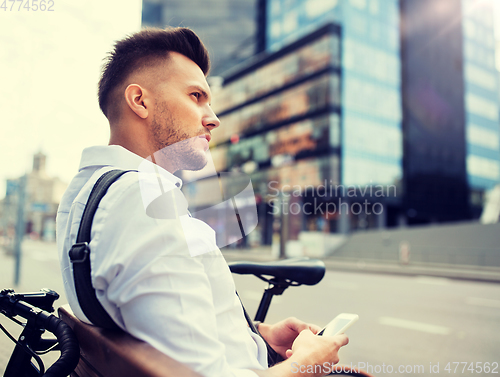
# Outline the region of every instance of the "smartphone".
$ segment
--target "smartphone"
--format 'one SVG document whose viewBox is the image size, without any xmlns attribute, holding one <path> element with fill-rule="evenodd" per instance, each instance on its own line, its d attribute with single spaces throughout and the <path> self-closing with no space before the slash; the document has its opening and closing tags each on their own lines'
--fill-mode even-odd
<svg viewBox="0 0 500 377">
<path fill-rule="evenodd" d="M 359 318 L 358 314 L 342 313 L 336 317 L 321 330 L 317 335 L 322 336 L 320 335 L 331 336 L 343 333 L 356 322 Z"/>
</svg>

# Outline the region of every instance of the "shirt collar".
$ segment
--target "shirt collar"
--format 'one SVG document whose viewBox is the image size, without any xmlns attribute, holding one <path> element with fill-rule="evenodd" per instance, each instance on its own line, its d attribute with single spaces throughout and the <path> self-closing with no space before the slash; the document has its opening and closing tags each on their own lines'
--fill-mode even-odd
<svg viewBox="0 0 500 377">
<path fill-rule="evenodd" d="M 159 171 L 161 175 L 171 181 L 176 186 L 181 189 L 182 185 L 182 180 L 158 165 L 154 164 L 147 159 L 143 158 L 119 145 L 110 145 L 106 146 L 95 146 L 83 149 L 79 170 L 79 171 L 92 167 L 98 167 L 111 166 L 125 170 L 139 170 L 139 167 L 143 168 L 145 164 L 150 164 L 155 166 Z"/>
</svg>

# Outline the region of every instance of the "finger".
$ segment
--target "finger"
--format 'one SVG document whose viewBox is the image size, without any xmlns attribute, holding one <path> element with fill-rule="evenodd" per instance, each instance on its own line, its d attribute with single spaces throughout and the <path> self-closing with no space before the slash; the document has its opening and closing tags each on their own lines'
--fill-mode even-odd
<svg viewBox="0 0 500 377">
<path fill-rule="evenodd" d="M 288 349 L 285 354 L 285 355 L 287 359 L 291 357 L 293 353 L 294 352 L 290 349 Z"/>
<path fill-rule="evenodd" d="M 308 326 L 311 331 L 315 334 L 316 334 L 321 331 L 321 328 L 318 326 L 313 324 L 309 324 Z"/>
<path fill-rule="evenodd" d="M 344 334 L 339 334 L 334 336 L 339 344 L 340 344 L 340 347 L 347 345 L 349 341 L 348 337 Z"/>
<path fill-rule="evenodd" d="M 301 321 L 294 317 L 291 317 L 287 319 L 287 325 L 290 329 L 294 330 L 298 333 L 299 333 L 305 329 L 309 329 L 309 325 L 306 323 L 302 321 Z"/>
</svg>

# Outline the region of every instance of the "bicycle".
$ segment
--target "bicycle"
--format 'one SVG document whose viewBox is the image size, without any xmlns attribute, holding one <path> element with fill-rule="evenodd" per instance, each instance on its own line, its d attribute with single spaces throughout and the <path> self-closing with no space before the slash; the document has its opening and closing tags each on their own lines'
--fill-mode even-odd
<svg viewBox="0 0 500 377">
<path fill-rule="evenodd" d="M 25 327 L 18 340 L 9 335 L 16 345 L 3 377 L 32 377 L 36 376 L 53 377 L 64 377 L 76 370 L 78 374 L 73 374 L 81 377 L 88 376 L 97 376 L 114 377 L 119 369 L 121 377 L 144 377 L 177 375 L 171 370 L 184 367 L 152 348 L 144 349 L 144 343 L 123 332 L 100 329 L 94 326 L 86 325 L 64 310 L 59 312 L 59 316 L 71 323 L 79 337 L 78 341 L 70 326 L 60 319 L 49 313 L 54 311 L 53 303 L 60 296 L 55 292 L 44 288 L 40 292 L 17 294 L 12 290 L 4 290 L 0 292 L 0 312 L 15 322 Z M 325 267 L 322 261 L 305 258 L 294 258 L 272 262 L 262 263 L 241 261 L 228 263 L 232 273 L 253 275 L 270 285 L 265 289 L 253 321 L 264 322 L 273 297 L 282 294 L 289 286 L 314 285 L 321 281 L 325 273 Z M 44 373 L 44 367 L 38 353 L 61 350 L 61 357 Z M 145 357 L 156 358 L 155 371 L 141 369 L 135 360 L 130 360 L 131 355 L 137 356 L 138 352 Z M 110 343 L 103 346 L 108 354 L 116 353 L 119 348 L 120 355 L 113 357 L 114 362 L 125 364 L 109 366 L 108 360 L 101 357 L 102 349 L 94 345 L 98 342 Z M 365 372 L 357 370 L 350 371 L 344 368 L 343 373 L 336 374 L 364 377 L 374 377 Z M 57 339 L 41 339 L 44 330 L 54 333 Z M 167 360 L 167 367 L 159 372 L 159 357 Z M 13 317 L 20 316 L 28 320 L 25 325 Z M 31 359 L 35 360 L 39 367 L 32 364 Z M 144 370 L 142 375 L 137 370 Z"/>
<path fill-rule="evenodd" d="M 5 370 L 4 377 L 33 377 L 37 376 L 54 377 L 67 376 L 75 369 L 79 360 L 79 346 L 75 335 L 69 326 L 59 318 L 51 314 L 54 310 L 53 303 L 60 297 L 57 293 L 49 289 L 43 289 L 38 292 L 16 294 L 11 288 L 0 291 L 0 312 L 16 323 L 22 326 L 23 330 L 17 341 L 0 323 L 0 328 L 16 345 Z M 62 353 L 56 362 L 46 371 L 39 355 L 56 350 Z M 41 338 L 45 330 L 50 332 L 57 337 L 50 339 Z M 16 317 L 22 317 L 26 322 L 19 321 Z M 32 359 L 36 362 L 37 366 L 33 363 Z"/>
</svg>

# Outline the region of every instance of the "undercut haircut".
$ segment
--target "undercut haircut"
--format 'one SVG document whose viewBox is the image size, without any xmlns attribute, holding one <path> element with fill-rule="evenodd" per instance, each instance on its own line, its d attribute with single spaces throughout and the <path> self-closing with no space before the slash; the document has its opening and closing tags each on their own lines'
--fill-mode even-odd
<svg viewBox="0 0 500 377">
<path fill-rule="evenodd" d="M 100 109 L 109 120 L 120 116 L 117 104 L 113 99 L 113 92 L 126 81 L 130 74 L 144 67 L 150 67 L 165 62 L 171 52 L 177 52 L 187 57 L 197 64 L 207 77 L 210 67 L 209 53 L 199 38 L 191 29 L 180 27 L 163 29 L 157 28 L 147 28 L 116 42 L 113 49 L 105 59 L 98 87 L 98 97 Z"/>
</svg>

